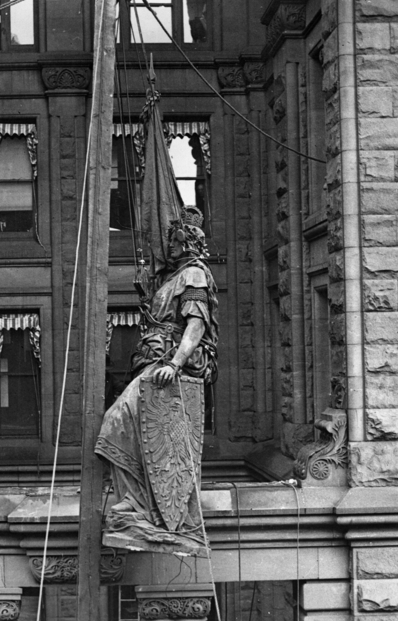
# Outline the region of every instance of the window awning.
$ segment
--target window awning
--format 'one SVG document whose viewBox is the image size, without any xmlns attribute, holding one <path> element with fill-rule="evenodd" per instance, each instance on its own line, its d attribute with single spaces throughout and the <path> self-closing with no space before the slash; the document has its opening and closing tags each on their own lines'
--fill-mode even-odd
<svg viewBox="0 0 398 621">
<path fill-rule="evenodd" d="M 22 135 L 26 136 L 30 134 L 36 134 L 36 125 L 34 124 L 20 123 L 22 124 L 14 123 L 0 123 L 0 135 L 3 136 L 7 135 L 11 136 L 16 135 L 20 136 Z"/>
<path fill-rule="evenodd" d="M 0 314 L 0 354 L 1 354 L 3 343 L 3 330 L 15 330 L 20 329 L 24 330 L 29 329 L 29 340 L 32 348 L 33 354 L 40 364 L 41 360 L 40 339 L 41 333 L 40 322 L 38 313 L 13 313 L 11 314 Z"/>
<path fill-rule="evenodd" d="M 131 327 L 135 325 L 138 326 L 140 322 L 141 316 L 139 312 L 135 311 L 120 311 L 120 312 L 107 313 L 106 341 L 106 353 L 109 354 L 113 331 L 114 327 L 119 326 L 127 326 Z"/>
<path fill-rule="evenodd" d="M 208 134 L 210 137 L 210 127 L 209 122 L 168 122 L 163 124 L 168 126 L 169 134 L 174 137 L 181 136 L 179 137 L 190 136 L 196 134 L 199 136 Z"/>
</svg>

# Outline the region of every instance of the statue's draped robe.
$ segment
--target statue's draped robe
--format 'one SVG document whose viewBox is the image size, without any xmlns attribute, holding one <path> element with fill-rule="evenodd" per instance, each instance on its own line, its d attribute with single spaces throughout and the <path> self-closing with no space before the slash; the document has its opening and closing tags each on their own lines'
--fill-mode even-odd
<svg viewBox="0 0 398 621">
<path fill-rule="evenodd" d="M 155 370 L 164 364 L 156 359 L 163 357 L 169 344 L 166 339 L 168 335 L 164 329 L 157 327 L 150 327 L 140 342 L 133 358 L 133 372 L 136 376 L 123 393 L 105 414 L 95 452 L 110 461 L 115 492 L 119 499 L 126 497 L 132 505 L 134 511 L 140 513 L 150 522 L 161 527 L 165 525 L 157 506 L 151 487 L 146 463 L 143 457 L 143 451 L 139 410 L 140 388 L 140 377 L 152 376 Z M 151 315 L 157 322 L 173 324 L 184 330 L 188 317 L 198 317 L 203 320 L 205 327 L 204 338 L 214 343 L 216 339 L 215 319 L 211 315 L 207 301 L 210 286 L 215 286 L 210 273 L 198 260 L 194 264 L 178 270 L 168 278 L 155 294 L 151 303 Z M 184 374 L 203 378 L 209 369 L 207 352 L 200 344 L 182 369 Z M 188 515 L 184 526 L 188 529 L 198 526 L 200 522 L 197 494 L 195 487 L 190 497 Z M 181 339 L 182 333 L 176 331 L 173 335 L 176 345 Z M 187 291 L 195 291 L 195 295 L 186 295 Z"/>
</svg>

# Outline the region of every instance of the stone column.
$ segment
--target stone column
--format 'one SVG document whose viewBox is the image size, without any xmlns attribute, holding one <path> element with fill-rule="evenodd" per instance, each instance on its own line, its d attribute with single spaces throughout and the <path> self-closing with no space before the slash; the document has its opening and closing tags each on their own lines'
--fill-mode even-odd
<svg viewBox="0 0 398 621">
<path fill-rule="evenodd" d="M 19 617 L 21 608 L 22 588 L 0 588 L 0 618 L 4 621 L 16 621 Z"/>
<path fill-rule="evenodd" d="M 210 612 L 211 606 L 211 599 L 214 593 L 211 584 L 188 584 L 186 585 L 171 585 L 137 586 L 135 588 L 138 602 L 139 618 L 142 621 L 165 621 L 171 619 L 181 621 L 191 619 L 196 619 L 202 621 L 206 621 Z"/>
</svg>

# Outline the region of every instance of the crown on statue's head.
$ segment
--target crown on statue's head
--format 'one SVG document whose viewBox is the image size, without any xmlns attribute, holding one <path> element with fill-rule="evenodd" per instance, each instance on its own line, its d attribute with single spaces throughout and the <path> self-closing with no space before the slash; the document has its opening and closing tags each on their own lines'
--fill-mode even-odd
<svg viewBox="0 0 398 621">
<path fill-rule="evenodd" d="M 183 224 L 197 227 L 202 229 L 203 219 L 203 215 L 199 208 L 195 206 L 188 205 L 182 207 L 181 215 L 181 219 Z"/>
</svg>

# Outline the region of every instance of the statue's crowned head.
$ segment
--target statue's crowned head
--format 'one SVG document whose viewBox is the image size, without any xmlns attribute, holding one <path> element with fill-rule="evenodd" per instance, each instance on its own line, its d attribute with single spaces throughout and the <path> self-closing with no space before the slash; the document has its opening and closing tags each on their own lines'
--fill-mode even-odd
<svg viewBox="0 0 398 621">
<path fill-rule="evenodd" d="M 175 238 L 183 245 L 185 255 L 192 255 L 201 258 L 205 258 L 209 256 L 205 240 L 205 235 L 202 229 L 203 221 L 203 215 L 199 208 L 195 206 L 183 206 L 181 213 L 181 220 L 172 221 L 169 230 L 169 239 Z"/>
</svg>

